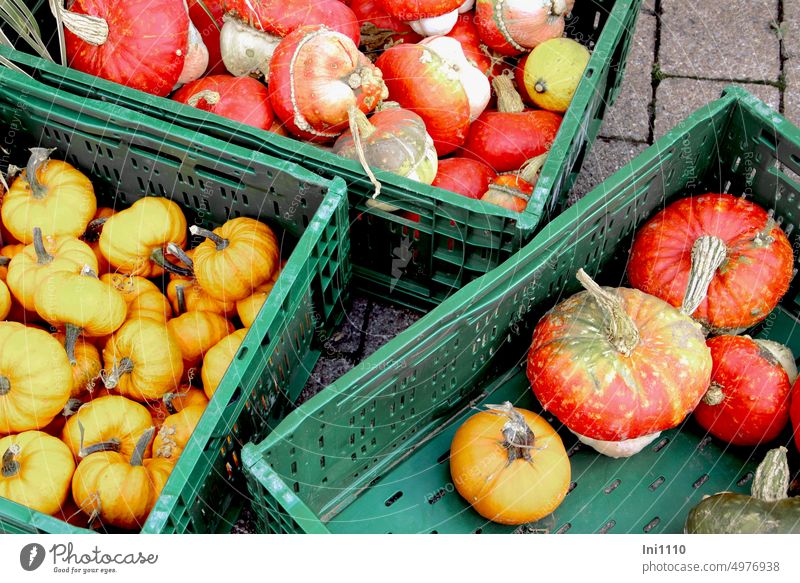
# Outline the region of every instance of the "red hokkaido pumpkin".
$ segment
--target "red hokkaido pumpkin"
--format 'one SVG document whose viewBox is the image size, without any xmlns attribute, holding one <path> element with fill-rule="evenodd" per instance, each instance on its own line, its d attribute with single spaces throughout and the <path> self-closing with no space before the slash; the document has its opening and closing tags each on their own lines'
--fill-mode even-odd
<svg viewBox="0 0 800 583">
<path fill-rule="evenodd" d="M 506 172 L 518 170 L 530 159 L 546 153 L 550 148 L 560 127 L 562 117 L 558 114 L 541 110 L 526 110 L 510 78 L 503 76 L 494 77 L 493 84 L 498 97 L 498 111 L 486 111 L 472 124 L 460 154 L 465 157 L 479 160 L 490 166 L 497 172 Z"/>
<path fill-rule="evenodd" d="M 358 20 L 352 10 L 344 4 L 336 0 L 222 0 L 223 6 L 227 14 L 237 18 L 258 30 L 280 37 L 285 37 L 301 27 L 319 25 L 323 24 L 330 29 L 341 33 L 350 38 L 358 46 L 360 38 L 360 29 Z"/>
<path fill-rule="evenodd" d="M 422 40 L 421 36 L 414 32 L 407 23 L 393 18 L 387 13 L 380 0 L 353 0 L 350 6 L 361 25 L 360 34 L 361 38 L 360 43 L 367 54 L 377 53 L 397 44 L 408 43 L 415 43 Z"/>
<path fill-rule="evenodd" d="M 173 89 L 182 73 L 189 42 L 189 18 L 183 0 L 128 0 L 121 2 L 114 0 L 75 0 L 66 11 L 62 9 L 66 51 L 70 66 L 81 71 L 156 95 L 165 96 Z"/>
<path fill-rule="evenodd" d="M 290 132 L 300 138 L 320 142 L 332 141 L 348 127 L 350 108 L 354 106 L 364 113 L 370 113 L 388 94 L 381 73 L 347 36 L 322 26 L 299 28 L 287 36 L 276 48 L 270 67 L 269 82 L 270 100 L 276 115 Z"/>
<path fill-rule="evenodd" d="M 792 391 L 792 396 L 790 412 L 790 416 L 794 430 L 794 438 L 796 447 L 799 453 L 800 451 L 800 389 L 797 389 L 799 383 L 795 382 Z"/>
<path fill-rule="evenodd" d="M 269 95 L 265 86 L 257 80 L 250 77 L 235 77 L 231 75 L 212 75 L 194 81 L 184 86 L 173 95 L 172 99 L 199 109 L 211 112 L 233 120 L 267 130 L 273 128 L 274 116 L 269 100 Z"/>
<path fill-rule="evenodd" d="M 695 418 L 704 429 L 716 437 L 733 445 L 752 446 L 775 439 L 781 432 L 789 420 L 789 399 L 791 384 L 787 373 L 768 349 L 749 337 L 728 335 L 711 338 L 707 343 L 713 362 L 711 385 L 694 412 Z"/>
<path fill-rule="evenodd" d="M 433 185 L 465 196 L 474 199 L 479 199 L 487 190 L 491 181 L 496 177 L 496 173 L 487 165 L 479 161 L 465 158 L 455 157 L 439 160 L 438 172 L 434 180 Z"/>
<path fill-rule="evenodd" d="M 428 132 L 433 139 L 437 152 L 440 157 L 452 152 L 462 145 L 466 138 L 470 123 L 470 104 L 467 93 L 452 65 L 429 48 L 421 45 L 401 44 L 386 50 L 375 63 L 381 70 L 392 100 L 422 117 Z"/>
<path fill-rule="evenodd" d="M 476 23 L 483 41 L 490 48 L 504 55 L 513 56 L 524 52 L 549 39 L 562 36 L 565 26 L 565 16 L 571 10 L 574 0 L 476 0 Z"/>
<path fill-rule="evenodd" d="M 390 16 L 398 20 L 405 21 L 414 21 L 441 16 L 456 10 L 463 4 L 464 0 L 380 0 L 384 8 Z"/>
<path fill-rule="evenodd" d="M 535 329 L 528 359 L 527 373 L 535 394 L 543 406 L 575 433 L 591 442 L 598 439 L 604 452 L 615 457 L 631 455 L 639 451 L 627 449 L 626 440 L 649 437 L 638 442 L 643 447 L 661 431 L 676 426 L 693 410 L 708 388 L 712 366 L 710 351 L 698 324 L 662 300 L 634 289 L 624 288 L 601 288 L 580 269 L 578 279 L 586 289 L 558 304 L 540 320 Z M 617 451 L 608 451 L 607 445 Z"/>
<path fill-rule="evenodd" d="M 717 334 L 748 328 L 767 317 L 787 290 L 792 276 L 793 252 L 786 235 L 765 210 L 752 202 L 727 194 L 710 193 L 676 201 L 650 219 L 636 234 L 629 261 L 628 276 L 633 287 L 657 296 L 691 315 L 708 329 Z"/>
</svg>

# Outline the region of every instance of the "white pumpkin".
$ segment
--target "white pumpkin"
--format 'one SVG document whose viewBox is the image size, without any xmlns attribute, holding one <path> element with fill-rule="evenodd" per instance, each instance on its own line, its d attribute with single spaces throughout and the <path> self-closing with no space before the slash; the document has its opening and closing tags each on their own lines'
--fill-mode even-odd
<svg viewBox="0 0 800 583">
<path fill-rule="evenodd" d="M 452 31 L 457 23 L 459 14 L 459 10 L 454 10 L 443 15 L 407 22 L 415 32 L 421 36 L 428 37 L 440 35 L 445 35 Z"/>
</svg>

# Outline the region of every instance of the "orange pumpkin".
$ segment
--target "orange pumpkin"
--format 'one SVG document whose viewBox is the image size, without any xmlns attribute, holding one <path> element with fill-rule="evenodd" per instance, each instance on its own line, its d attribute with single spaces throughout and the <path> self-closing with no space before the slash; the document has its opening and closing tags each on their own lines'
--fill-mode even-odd
<svg viewBox="0 0 800 583">
<path fill-rule="evenodd" d="M 240 347 L 249 329 L 245 328 L 236 331 L 222 339 L 207 352 L 203 360 L 203 365 L 201 371 L 201 376 L 204 392 L 210 401 L 217 389 L 224 375 Z"/>
<path fill-rule="evenodd" d="M 99 238 L 100 251 L 115 271 L 122 273 L 147 277 L 153 277 L 163 274 L 164 250 L 168 243 L 172 242 L 182 247 L 186 240 L 186 220 L 180 207 L 169 199 L 158 197 L 146 197 L 136 201 L 132 206 L 107 218 Z"/>
<path fill-rule="evenodd" d="M 25 249 L 25 245 L 21 244 L 11 244 L 0 248 L 0 280 L 5 282 L 7 277 L 8 267 L 10 260 Z"/>
<path fill-rule="evenodd" d="M 157 401 L 148 403 L 148 407 L 155 427 L 160 428 L 166 418 L 190 406 L 200 406 L 204 408 L 208 405 L 208 399 L 202 389 L 195 388 L 189 385 L 182 385 L 177 392 L 165 394 L 162 399 Z"/>
<path fill-rule="evenodd" d="M 138 318 L 147 318 L 164 323 L 173 315 L 169 301 L 155 284 L 149 280 L 139 276 L 120 274 L 103 274 L 100 279 L 109 284 L 121 293 L 127 305 L 127 320 Z"/>
<path fill-rule="evenodd" d="M 237 302 L 237 312 L 242 323 L 246 328 L 252 325 L 274 286 L 275 282 L 269 281 L 256 288 L 251 295 L 244 299 Z"/>
<path fill-rule="evenodd" d="M 452 441 L 450 453 L 450 471 L 457 492 L 484 518 L 503 524 L 520 524 L 533 522 L 553 512 L 560 504 L 568 492 L 571 476 L 570 462 L 560 437 L 543 418 L 529 411 L 512 407 L 510 402 L 497 406 L 487 405 L 488 411 L 480 412 L 470 417 L 459 427 Z"/>
<path fill-rule="evenodd" d="M 4 281 L 0 280 L 0 320 L 4 320 L 8 315 L 11 310 L 12 304 L 12 300 L 11 295 L 7 286 Z"/>
<path fill-rule="evenodd" d="M 75 363 L 71 363 L 73 380 L 72 387 L 71 396 L 76 397 L 87 391 L 93 390 L 95 385 L 95 380 L 99 378 L 100 372 L 102 368 L 102 363 L 99 350 L 95 345 L 89 342 L 84 338 L 78 338 L 75 344 L 74 349 Z M 66 342 L 66 334 L 63 332 L 57 332 L 52 335 L 63 347 Z"/>
<path fill-rule="evenodd" d="M 226 317 L 233 317 L 236 313 L 236 302 L 232 301 L 223 302 L 215 299 L 205 292 L 195 280 L 175 277 L 169 283 L 167 289 L 167 295 L 173 309 L 174 314 L 178 315 L 190 311 L 204 311 L 213 312 Z"/>
<path fill-rule="evenodd" d="M 190 311 L 170 320 L 167 326 L 177 341 L 183 356 L 185 370 L 196 366 L 201 362 L 206 351 L 226 336 L 233 332 L 234 328 L 230 321 L 218 314 L 211 312 Z"/>
<path fill-rule="evenodd" d="M 153 456 L 166 458 L 176 461 L 183 450 L 205 411 L 205 407 L 200 405 L 194 405 L 185 408 L 179 412 L 166 418 L 158 432 L 153 444 Z"/>
<path fill-rule="evenodd" d="M 4 225 L 17 241 L 28 244 L 32 243 L 33 229 L 38 226 L 45 236 L 66 236 L 79 237 L 85 230 L 95 213 L 97 204 L 92 184 L 86 176 L 67 162 L 49 159 L 50 150 L 42 148 L 32 148 L 27 167 L 13 182 L 3 198 L 0 214 Z"/>
<path fill-rule="evenodd" d="M 106 372 L 103 377 L 105 386 L 110 389 L 115 389 L 123 395 L 141 401 L 160 399 L 165 393 L 173 392 L 179 384 L 183 371 L 183 361 L 179 345 L 165 324 L 150 319 L 138 318 L 126 322 L 111 338 L 103 351 L 103 358 Z"/>
<path fill-rule="evenodd" d="M 191 234 L 203 236 L 207 239 L 196 247 L 193 256 L 195 277 L 202 288 L 213 298 L 224 301 L 238 301 L 252 294 L 253 290 L 271 279 L 279 263 L 279 252 L 277 239 L 271 229 L 265 224 L 257 220 L 245 217 L 239 217 L 227 221 L 213 232 L 196 226 L 191 227 Z"/>
</svg>

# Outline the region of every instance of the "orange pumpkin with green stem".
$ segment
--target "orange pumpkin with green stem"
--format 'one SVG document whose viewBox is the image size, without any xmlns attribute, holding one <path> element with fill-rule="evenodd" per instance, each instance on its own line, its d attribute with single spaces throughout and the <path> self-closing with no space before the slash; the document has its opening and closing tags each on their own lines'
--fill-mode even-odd
<svg viewBox="0 0 800 583">
<path fill-rule="evenodd" d="M 41 286 L 45 278 L 56 272 L 79 273 L 85 265 L 95 272 L 97 268 L 97 260 L 91 249 L 87 244 L 72 236 L 44 237 L 40 228 L 36 226 L 33 230 L 33 243 L 24 247 L 23 252 L 16 254 L 9 264 L 7 282 L 12 293 L 19 303 L 28 311 L 35 311 L 34 294 Z"/>
<path fill-rule="evenodd" d="M 270 280 L 279 263 L 279 252 L 277 239 L 271 229 L 262 222 L 246 217 L 240 217 L 230 220 L 212 232 L 194 225 L 190 230 L 193 235 L 197 235 L 207 238 L 194 249 L 194 275 L 200 285 L 211 297 L 225 302 L 241 300 L 252 294 L 254 289 Z"/>
<path fill-rule="evenodd" d="M 0 497 L 8 499 L 42 513 L 51 515 L 60 511 L 67 499 L 73 474 L 75 470 L 75 463 L 69 449 L 58 439 L 40 431 L 26 431 L 21 433 L 0 438 L 0 455 L 2 455 L 2 466 L 0 470 Z"/>
<path fill-rule="evenodd" d="M 85 266 L 83 271 L 79 274 L 56 272 L 44 279 L 34 295 L 36 309 L 40 316 L 51 325 L 65 328 L 65 348 L 71 364 L 76 366 L 75 344 L 81 334 L 90 337 L 106 336 L 119 328 L 125 320 L 127 307 L 121 294 L 108 284 L 100 281 L 92 270 Z"/>
<path fill-rule="evenodd" d="M 145 454 L 154 432 L 152 427 L 141 433 L 130 459 L 113 451 L 99 451 L 86 456 L 79 464 L 72 479 L 72 492 L 75 502 L 84 513 L 88 515 L 90 524 L 99 519 L 103 524 L 126 529 L 138 529 L 144 524 L 157 498 L 156 489 L 156 479 L 149 470 Z"/>
<path fill-rule="evenodd" d="M 44 331 L 13 322 L 0 322 L 0 434 L 10 434 L 45 427 L 62 411 L 70 396 L 72 385 L 72 370 L 64 350 L 52 336 Z"/>
<path fill-rule="evenodd" d="M 187 223 L 181 208 L 173 201 L 160 197 L 145 197 L 137 201 L 130 207 L 113 215 L 106 220 L 99 238 L 99 247 L 102 254 L 108 261 L 113 270 L 122 273 L 147 277 L 155 277 L 163 273 L 165 247 L 171 242 L 181 247 L 185 244 Z"/>
<path fill-rule="evenodd" d="M 174 391 L 179 384 L 184 370 L 180 346 L 165 324 L 144 318 L 138 318 L 126 322 L 111 338 L 103 351 L 105 370 L 103 381 L 107 388 L 116 390 L 123 395 L 139 401 L 155 400 L 160 398 L 166 393 Z"/>
<path fill-rule="evenodd" d="M 44 236 L 65 236 L 80 237 L 96 212 L 97 203 L 92 185 L 86 176 L 67 162 L 48 159 L 52 150 L 41 148 L 32 148 L 26 170 L 16 178 L 3 198 L 0 214 L 4 225 L 17 240 L 26 244 L 32 243 L 33 228 L 39 226 Z"/>
</svg>

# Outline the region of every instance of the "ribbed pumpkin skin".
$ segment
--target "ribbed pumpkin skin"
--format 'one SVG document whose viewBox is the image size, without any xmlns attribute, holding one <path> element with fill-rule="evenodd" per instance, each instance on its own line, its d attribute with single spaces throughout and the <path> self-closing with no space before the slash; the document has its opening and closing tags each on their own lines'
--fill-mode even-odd
<svg viewBox="0 0 800 583">
<path fill-rule="evenodd" d="M 780 364 L 764 351 L 750 338 L 738 336 L 718 336 L 708 340 L 713 362 L 711 382 L 720 386 L 725 399 L 719 404 L 711 405 L 701 400 L 694 412 L 695 418 L 706 431 L 728 443 L 735 445 L 751 446 L 770 441 L 779 435 L 789 420 L 789 400 L 791 388 L 787 374 Z"/>
<path fill-rule="evenodd" d="M 229 320 L 218 314 L 211 312 L 188 312 L 170 320 L 166 325 L 179 345 L 184 361 L 184 368 L 193 367 L 200 363 L 206 351 L 223 338 L 235 330 Z"/>
<path fill-rule="evenodd" d="M 234 302 L 249 296 L 255 288 L 270 280 L 279 263 L 279 251 L 277 239 L 269 227 L 257 220 L 244 217 L 239 217 L 228 221 L 212 232 L 229 242 L 226 248 L 219 250 L 213 241 L 206 239 L 195 248 L 193 257 L 195 277 L 205 292 L 212 297 L 223 302 Z"/>
<path fill-rule="evenodd" d="M 128 0 L 121 2 L 114 0 L 76 0 L 69 9 L 73 12 L 99 16 L 107 21 L 109 30 L 107 42 L 97 47 L 84 41 L 65 29 L 66 50 L 70 66 L 81 71 L 159 96 L 166 96 L 176 84 L 184 66 L 184 56 L 187 52 L 189 19 L 187 10 L 182 0 Z"/>
<path fill-rule="evenodd" d="M 78 274 L 84 266 L 89 266 L 94 272 L 99 268 L 96 257 L 90 246 L 73 236 L 42 236 L 42 242 L 46 252 L 53 259 L 40 262 L 33 244 L 26 245 L 21 253 L 17 254 L 9 263 L 7 281 L 10 289 L 19 303 L 27 310 L 35 311 L 34 294 L 46 277 L 57 272 L 65 272 Z"/>
<path fill-rule="evenodd" d="M 72 373 L 73 379 L 71 396 L 76 397 L 95 386 L 95 380 L 99 378 L 99 374 L 102 368 L 102 361 L 100 356 L 100 352 L 95 345 L 83 338 L 79 338 L 75 345 L 75 350 L 76 364 L 72 366 Z M 53 337 L 63 346 L 67 336 L 62 332 L 53 333 Z M 97 385 L 100 384 L 98 380 Z"/>
<path fill-rule="evenodd" d="M 146 318 L 165 323 L 172 315 L 172 310 L 169 301 L 155 284 L 149 280 L 142 277 L 122 274 L 103 274 L 100 279 L 120 292 L 127 305 L 127 312 L 126 319 Z"/>
<path fill-rule="evenodd" d="M 247 328 L 234 331 L 236 332 L 224 338 L 210 349 L 206 354 L 204 358 L 201 373 L 203 388 L 206 395 L 210 400 L 217 389 L 225 373 L 239 349 L 244 338 L 247 332 Z"/>
<path fill-rule="evenodd" d="M 713 331 L 722 332 L 749 327 L 762 320 L 771 312 L 788 289 L 793 267 L 793 253 L 789 241 L 779 226 L 775 225 L 768 234 L 772 242 L 764 246 L 755 245 L 754 239 L 767 226 L 768 218 L 766 211 L 749 201 L 726 194 L 709 194 L 677 200 L 653 217 L 636 234 L 629 259 L 628 276 L 633 287 L 660 297 L 676 307 L 681 305 L 687 286 L 691 264 L 692 245 L 703 235 L 717 236 L 725 242 L 728 250 L 726 259 L 710 283 L 706 296 L 692 316 Z"/>
<path fill-rule="evenodd" d="M 165 324 L 148 319 L 141 318 L 127 321 L 110 339 L 103 351 L 105 371 L 111 371 L 113 367 L 118 366 L 127 358 L 132 362 L 132 371 L 121 375 L 115 389 L 122 395 L 138 401 L 142 401 L 159 399 L 167 392 L 173 392 L 180 382 L 183 371 L 183 360 L 178 342 L 169 331 Z"/>
<path fill-rule="evenodd" d="M 99 241 L 100 251 L 115 271 L 126 274 L 139 275 L 143 277 L 153 277 L 163 274 L 163 269 L 150 260 L 153 251 L 172 242 L 183 248 L 186 241 L 187 224 L 184 214 L 178 205 L 170 200 L 159 197 L 146 197 L 135 202 L 132 206 L 109 217 L 104 226 Z"/>
<path fill-rule="evenodd" d="M 164 458 L 150 458 L 144 460 L 144 466 L 148 471 L 153 487 L 152 497 L 150 503 L 151 508 L 154 507 L 175 466 L 175 460 Z"/>
<path fill-rule="evenodd" d="M 151 416 L 143 405 L 118 395 L 108 395 L 96 398 L 83 405 L 76 414 L 67 419 L 62 434 L 62 439 L 77 459 L 80 449 L 80 425 L 84 425 L 84 446 L 89 446 L 115 439 L 120 441 L 119 453 L 127 459 L 131 456 L 142 433 L 151 426 Z"/>
<path fill-rule="evenodd" d="M 0 213 L 3 223 L 8 230 L 18 241 L 29 244 L 33 241 L 33 227 L 39 227 L 45 236 L 65 236 L 80 237 L 95 214 L 97 203 L 92 184 L 87 177 L 68 163 L 58 160 L 48 160 L 38 167 L 36 174 L 38 180 L 47 190 L 47 196 L 37 200 L 32 194 L 26 171 L 16 178 L 3 198 Z"/>
<path fill-rule="evenodd" d="M 14 322 L 0 322 L 0 376 L 9 380 L 10 390 L 0 397 L 0 434 L 10 434 L 45 427 L 62 411 L 70 396 L 72 385 L 72 370 L 63 347 L 47 332 Z"/>
<path fill-rule="evenodd" d="M 236 309 L 239 317 L 244 327 L 249 328 L 253 323 L 262 307 L 266 301 L 274 286 L 274 282 L 270 281 L 260 286 L 254 290 L 253 294 L 241 300 L 236 303 Z"/>
<path fill-rule="evenodd" d="M 19 434 L 0 438 L 0 457 L 13 445 L 19 446 L 20 452 L 13 457 L 19 464 L 18 474 L 6 477 L 0 473 L 0 497 L 8 499 L 48 515 L 56 514 L 65 503 L 69 493 L 71 481 L 76 466 L 68 448 L 58 439 L 39 431 L 26 431 Z"/>
<path fill-rule="evenodd" d="M 0 320 L 4 320 L 8 315 L 11 309 L 12 305 L 12 299 L 11 294 L 5 282 L 0 278 Z"/>
<path fill-rule="evenodd" d="M 710 353 L 699 326 L 689 318 L 659 299 L 634 289 L 618 288 L 613 290 L 623 301 L 624 308 L 634 321 L 641 338 L 629 357 L 619 353 L 609 341 L 605 331 L 604 316 L 597 302 L 586 292 L 580 292 L 557 305 L 541 319 L 535 329 L 529 354 L 527 372 L 535 394 L 546 409 L 576 433 L 598 440 L 620 441 L 649 434 L 676 426 L 693 410 L 708 388 L 712 365 Z"/>
<path fill-rule="evenodd" d="M 186 306 L 185 311 L 210 311 L 226 317 L 232 317 L 236 315 L 236 301 L 220 301 L 212 297 L 201 287 L 197 281 L 185 278 L 174 278 L 169 283 L 167 289 L 167 295 L 175 315 L 182 314 L 178 299 L 178 288 L 183 288 L 184 296 Z"/>
</svg>

